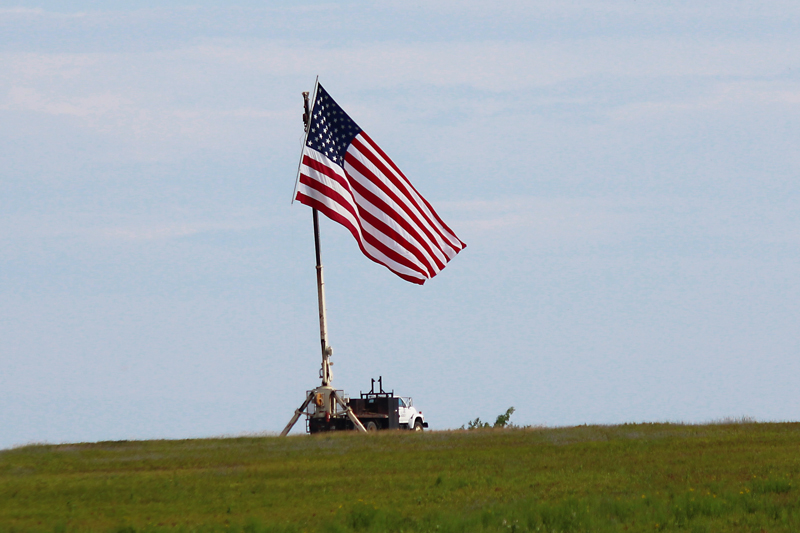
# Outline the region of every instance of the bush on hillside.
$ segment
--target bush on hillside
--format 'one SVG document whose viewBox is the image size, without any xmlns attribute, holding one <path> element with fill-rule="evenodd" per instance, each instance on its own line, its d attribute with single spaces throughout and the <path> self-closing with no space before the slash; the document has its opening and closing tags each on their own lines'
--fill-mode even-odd
<svg viewBox="0 0 800 533">
<path fill-rule="evenodd" d="M 510 423 L 510 417 L 515 412 L 515 408 L 512 406 L 507 409 L 505 413 L 498 415 L 493 426 L 487 422 L 483 422 L 479 417 L 473 420 L 468 422 L 466 427 L 462 425 L 460 429 L 469 429 L 467 430 L 480 429 L 497 428 L 516 427 Z"/>
</svg>

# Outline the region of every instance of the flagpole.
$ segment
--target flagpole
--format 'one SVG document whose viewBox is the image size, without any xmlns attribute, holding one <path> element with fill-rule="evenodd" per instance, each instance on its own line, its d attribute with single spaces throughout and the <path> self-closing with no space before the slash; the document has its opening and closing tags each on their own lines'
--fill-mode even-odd
<svg viewBox="0 0 800 533">
<path fill-rule="evenodd" d="M 331 385 L 332 381 L 331 361 L 332 349 L 328 344 L 327 337 L 327 323 L 324 286 L 323 266 L 321 260 L 321 254 L 318 209 L 312 208 L 316 264 L 322 365 L 320 372 L 322 385 L 308 392 L 306 398 L 289 422 L 280 435 L 287 436 L 299 418 L 305 414 L 307 418 L 307 423 L 316 425 L 309 426 L 309 432 L 324 431 L 347 428 L 343 424 L 342 415 L 346 415 L 355 430 L 362 432 L 367 432 L 367 430 L 350 407 L 344 396 L 340 396 Z M 304 147 L 307 141 L 310 121 L 309 98 L 309 92 L 303 92 L 304 102 L 304 113 L 303 118 L 305 129 Z M 318 79 L 314 91 L 315 98 L 318 86 Z M 305 411 L 308 406 L 312 406 L 313 411 Z M 297 183 L 294 194 L 297 195 Z"/>
<path fill-rule="evenodd" d="M 318 213 L 317 209 L 312 209 L 316 260 L 319 315 L 320 331 L 320 337 L 322 356 L 322 365 L 320 376 L 322 379 L 322 386 L 329 386 L 332 381 L 332 373 L 330 367 L 333 363 L 329 360 L 332 354 L 332 348 L 328 345 L 327 334 L 327 323 L 324 286 L 323 266 L 321 260 Z"/>
<path fill-rule="evenodd" d="M 316 266 L 316 272 L 318 295 L 318 304 L 320 331 L 320 338 L 322 358 L 322 364 L 320 375 L 322 382 L 322 386 L 329 386 L 332 381 L 332 372 L 330 367 L 333 363 L 329 360 L 332 354 L 332 348 L 328 345 L 327 332 L 327 321 L 325 300 L 323 266 L 321 260 L 321 253 L 318 209 L 312 208 Z M 307 139 L 310 119 L 309 92 L 303 92 L 304 104 L 304 111 L 303 120 Z M 316 93 L 316 87 L 318 80 L 315 84 L 315 95 Z"/>
</svg>

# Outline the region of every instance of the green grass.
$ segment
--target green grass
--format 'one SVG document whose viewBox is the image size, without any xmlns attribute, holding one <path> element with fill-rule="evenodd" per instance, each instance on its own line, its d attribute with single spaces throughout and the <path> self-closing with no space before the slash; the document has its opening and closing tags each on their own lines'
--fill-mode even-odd
<svg viewBox="0 0 800 533">
<path fill-rule="evenodd" d="M 386 432 L 373 435 L 343 434 L 309 437 L 122 442 L 51 446 L 29 446 L 0 452 L 0 531 L 231 531 L 254 532 L 447 531 L 558 532 L 581 531 L 800 532 L 800 424 L 723 424 L 702 426 L 658 424 L 437 432 Z"/>
</svg>

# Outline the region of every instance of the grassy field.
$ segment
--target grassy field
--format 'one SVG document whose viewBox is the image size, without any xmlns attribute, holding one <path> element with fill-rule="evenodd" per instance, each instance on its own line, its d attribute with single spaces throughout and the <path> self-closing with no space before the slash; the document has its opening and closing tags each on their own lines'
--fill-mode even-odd
<svg viewBox="0 0 800 533">
<path fill-rule="evenodd" d="M 800 532 L 800 423 L 689 425 L 654 424 L 543 429 L 516 429 L 413 433 L 343 434 L 309 437 L 122 442 L 51 446 L 29 446 L 0 452 L 0 531 L 196 531 L 404 531 L 603 532 L 607 531 Z"/>
</svg>

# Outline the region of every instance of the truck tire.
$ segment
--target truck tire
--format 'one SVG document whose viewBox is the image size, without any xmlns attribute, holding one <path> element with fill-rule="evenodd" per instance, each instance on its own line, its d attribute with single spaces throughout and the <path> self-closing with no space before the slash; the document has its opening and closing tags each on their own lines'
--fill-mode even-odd
<svg viewBox="0 0 800 533">
<path fill-rule="evenodd" d="M 366 430 L 369 432 L 373 432 L 378 431 L 379 428 L 375 421 L 369 421 L 365 426 Z"/>
<path fill-rule="evenodd" d="M 414 428 L 413 426 L 414 431 L 418 432 L 422 432 L 424 430 L 423 426 L 423 422 L 419 419 L 416 419 L 414 423 Z"/>
</svg>

